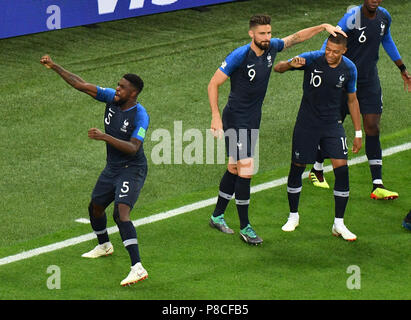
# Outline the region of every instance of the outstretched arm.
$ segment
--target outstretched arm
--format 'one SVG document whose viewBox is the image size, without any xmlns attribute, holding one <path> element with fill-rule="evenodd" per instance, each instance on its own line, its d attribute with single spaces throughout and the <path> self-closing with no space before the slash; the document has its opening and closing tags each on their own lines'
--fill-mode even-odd
<svg viewBox="0 0 411 320">
<path fill-rule="evenodd" d="M 387 11 L 386 13 L 389 19 L 389 24 L 385 34 L 382 39 L 382 43 L 383 47 L 391 59 L 396 65 L 400 69 L 400 73 L 402 78 L 404 82 L 404 90 L 410 92 L 411 92 L 411 77 L 406 68 L 401 58 L 401 56 L 391 35 L 390 28 L 391 21 L 391 17 Z"/>
<path fill-rule="evenodd" d="M 299 31 L 282 39 L 284 42 L 284 49 L 288 48 L 294 45 L 307 40 L 311 38 L 317 34 L 325 30 L 334 36 L 336 36 L 336 33 L 339 33 L 347 37 L 347 36 L 344 31 L 339 28 L 333 26 L 329 24 L 323 24 L 316 26 L 307 28 Z"/>
<path fill-rule="evenodd" d="M 66 82 L 74 88 L 91 96 L 94 98 L 97 96 L 97 86 L 86 82 L 80 77 L 66 70 L 58 64 L 54 63 L 49 55 L 45 55 L 40 59 L 40 63 L 59 74 Z"/>
<path fill-rule="evenodd" d="M 300 68 L 305 65 L 306 61 L 305 58 L 300 57 L 296 56 L 290 61 L 286 60 L 285 61 L 281 61 L 274 66 L 274 71 L 279 73 L 283 73 L 293 68 Z"/>
</svg>

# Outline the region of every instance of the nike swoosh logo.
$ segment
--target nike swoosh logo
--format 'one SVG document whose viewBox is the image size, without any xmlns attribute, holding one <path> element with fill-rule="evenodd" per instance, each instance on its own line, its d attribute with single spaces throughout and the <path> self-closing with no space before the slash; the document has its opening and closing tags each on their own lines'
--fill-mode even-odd
<svg viewBox="0 0 411 320">
<path fill-rule="evenodd" d="M 250 68 L 256 65 L 254 64 L 250 65 L 247 65 L 247 68 Z"/>
<path fill-rule="evenodd" d="M 314 69 L 314 72 L 319 73 L 323 73 L 323 71 Z"/>
<path fill-rule="evenodd" d="M 348 152 L 344 152 L 344 155 L 348 154 Z"/>
<path fill-rule="evenodd" d="M 120 198 L 129 196 L 127 195 L 119 195 Z"/>
<path fill-rule="evenodd" d="M 361 27 L 363 28 L 358 28 L 359 31 L 360 29 L 360 31 L 368 27 Z"/>
</svg>

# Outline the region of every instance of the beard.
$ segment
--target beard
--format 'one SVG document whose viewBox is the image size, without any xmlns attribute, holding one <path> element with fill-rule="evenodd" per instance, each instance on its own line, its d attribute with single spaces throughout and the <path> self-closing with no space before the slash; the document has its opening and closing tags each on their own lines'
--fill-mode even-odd
<svg viewBox="0 0 411 320">
<path fill-rule="evenodd" d="M 253 40 L 255 45 L 260 49 L 265 51 L 266 50 L 269 48 L 270 42 L 271 41 L 264 41 L 258 42 L 254 40 Z"/>
<path fill-rule="evenodd" d="M 115 104 L 121 107 L 126 101 L 127 103 L 127 99 L 121 98 L 119 96 L 115 96 L 114 100 L 113 101 Z"/>
</svg>

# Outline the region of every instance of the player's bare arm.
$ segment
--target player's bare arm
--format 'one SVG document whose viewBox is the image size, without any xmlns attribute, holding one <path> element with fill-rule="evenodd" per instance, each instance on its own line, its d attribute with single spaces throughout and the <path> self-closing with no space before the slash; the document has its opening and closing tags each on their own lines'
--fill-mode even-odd
<svg viewBox="0 0 411 320">
<path fill-rule="evenodd" d="M 135 138 L 131 138 L 130 141 L 121 140 L 113 137 L 112 136 L 102 132 L 102 131 L 96 128 L 91 128 L 88 132 L 88 137 L 91 139 L 105 141 L 105 142 L 110 144 L 111 145 L 115 148 L 125 153 L 134 155 L 139 149 L 142 143 L 141 141 Z"/>
<path fill-rule="evenodd" d="M 74 88 L 91 96 L 95 98 L 97 94 L 97 86 L 86 82 L 80 77 L 68 71 L 59 65 L 53 62 L 53 61 L 49 55 L 45 55 L 40 59 L 40 63 L 44 65 L 47 68 L 54 70 L 58 74 L 70 85 Z"/>
<path fill-rule="evenodd" d="M 317 34 L 325 30 L 326 31 L 334 36 L 338 33 L 343 34 L 346 38 L 347 36 L 344 31 L 339 28 L 336 27 L 325 23 L 320 25 L 303 29 L 297 32 L 282 39 L 284 42 L 284 49 L 288 48 L 294 45 L 307 40 L 311 38 Z"/>
<path fill-rule="evenodd" d="M 306 64 L 305 58 L 304 58 L 296 56 L 291 61 L 285 60 L 287 61 L 281 61 L 274 66 L 274 71 L 279 73 L 283 73 L 293 68 L 300 68 Z"/>
<path fill-rule="evenodd" d="M 358 100 L 357 101 L 357 97 L 355 91 L 354 93 L 349 93 L 348 96 L 348 105 L 350 113 L 351 118 L 353 123 L 354 129 L 356 133 L 354 138 L 352 151 L 357 154 L 361 148 L 362 144 L 362 134 L 359 134 L 362 132 L 361 123 L 361 117 Z"/>
<path fill-rule="evenodd" d="M 210 129 L 214 137 L 222 138 L 223 134 L 223 127 L 220 113 L 218 105 L 218 90 L 221 85 L 228 79 L 228 76 L 218 69 L 213 76 L 210 81 L 208 87 L 208 95 L 210 107 L 212 115 L 211 125 Z"/>
</svg>

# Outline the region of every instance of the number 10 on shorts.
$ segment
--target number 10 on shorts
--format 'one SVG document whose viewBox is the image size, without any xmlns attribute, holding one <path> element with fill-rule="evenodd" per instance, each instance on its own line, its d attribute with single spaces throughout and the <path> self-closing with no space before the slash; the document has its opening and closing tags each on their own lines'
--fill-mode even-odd
<svg viewBox="0 0 411 320">
<path fill-rule="evenodd" d="M 345 155 L 346 153 L 347 155 L 348 149 L 347 142 L 347 138 L 345 137 L 340 137 L 342 143 L 342 147 Z"/>
</svg>

